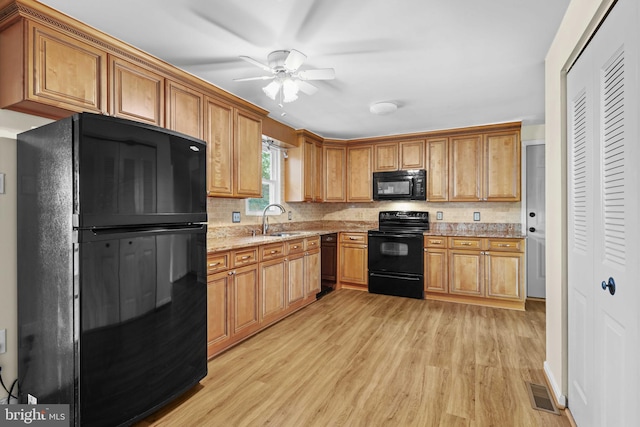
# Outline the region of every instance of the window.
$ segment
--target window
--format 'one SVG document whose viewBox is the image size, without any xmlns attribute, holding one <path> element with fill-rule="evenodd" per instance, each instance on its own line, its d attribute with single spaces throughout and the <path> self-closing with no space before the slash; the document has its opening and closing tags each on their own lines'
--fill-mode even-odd
<svg viewBox="0 0 640 427">
<path fill-rule="evenodd" d="M 274 203 L 281 203 L 280 188 L 280 175 L 281 177 L 280 160 L 281 156 L 278 150 L 271 148 L 266 144 L 263 144 L 262 153 L 262 198 L 257 198 L 247 199 L 246 204 L 246 215 L 261 215 L 264 208 L 268 205 Z M 279 212 L 278 208 L 272 208 L 267 212 Z"/>
</svg>

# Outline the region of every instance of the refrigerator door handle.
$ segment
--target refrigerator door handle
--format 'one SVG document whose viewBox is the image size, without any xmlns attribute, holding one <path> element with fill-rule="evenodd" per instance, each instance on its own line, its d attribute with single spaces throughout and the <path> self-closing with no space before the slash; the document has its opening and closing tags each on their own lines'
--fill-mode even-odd
<svg viewBox="0 0 640 427">
<path fill-rule="evenodd" d="M 196 224 L 170 224 L 151 226 L 145 226 L 102 228 L 94 228 L 86 230 L 80 230 L 78 241 L 83 242 L 96 240 L 100 240 L 106 236 L 110 236 L 113 238 L 123 238 L 142 237 L 147 235 L 164 234 L 195 233 L 206 233 L 207 228 L 207 224 L 198 223 Z"/>
</svg>

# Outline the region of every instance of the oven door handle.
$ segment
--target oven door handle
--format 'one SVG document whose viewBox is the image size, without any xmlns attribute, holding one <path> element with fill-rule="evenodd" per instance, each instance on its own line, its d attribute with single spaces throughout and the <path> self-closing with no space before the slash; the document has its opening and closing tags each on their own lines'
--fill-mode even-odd
<svg viewBox="0 0 640 427">
<path fill-rule="evenodd" d="M 386 234 L 370 234 L 369 237 L 373 237 L 378 238 L 382 237 L 385 238 L 398 238 L 407 239 L 416 238 L 416 234 L 415 233 L 409 234 L 388 234 L 384 233 Z"/>
<path fill-rule="evenodd" d="M 375 277 L 380 277 L 385 278 L 396 279 L 400 278 L 404 280 L 419 281 L 421 280 L 420 277 L 404 276 L 395 275 L 391 275 L 376 273 L 370 273 L 370 276 Z"/>
</svg>

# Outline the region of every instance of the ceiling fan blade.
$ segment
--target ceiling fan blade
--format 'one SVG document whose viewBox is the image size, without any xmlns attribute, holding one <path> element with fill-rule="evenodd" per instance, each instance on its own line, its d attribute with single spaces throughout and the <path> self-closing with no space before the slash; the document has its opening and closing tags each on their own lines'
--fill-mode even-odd
<svg viewBox="0 0 640 427">
<path fill-rule="evenodd" d="M 246 56 L 240 56 L 240 58 L 264 70 L 265 71 L 272 72 L 272 70 L 269 66 L 258 61 L 250 57 Z"/>
<path fill-rule="evenodd" d="M 332 68 L 325 68 L 323 69 L 316 69 L 306 70 L 300 71 L 297 75 L 300 79 L 305 80 L 331 80 L 335 78 L 335 70 Z"/>
<path fill-rule="evenodd" d="M 300 90 L 304 93 L 308 95 L 312 95 L 317 92 L 318 88 L 313 85 L 307 82 L 302 80 L 298 80 L 297 83 Z"/>
<path fill-rule="evenodd" d="M 260 76 L 256 77 L 240 78 L 233 79 L 233 81 L 237 81 L 239 82 L 246 81 L 265 80 L 271 80 L 275 78 L 275 76 L 271 75 L 273 76 Z"/>
<path fill-rule="evenodd" d="M 302 53 L 296 50 L 292 49 L 286 59 L 285 58 L 284 67 L 289 71 L 294 72 L 303 64 L 307 57 Z"/>
</svg>

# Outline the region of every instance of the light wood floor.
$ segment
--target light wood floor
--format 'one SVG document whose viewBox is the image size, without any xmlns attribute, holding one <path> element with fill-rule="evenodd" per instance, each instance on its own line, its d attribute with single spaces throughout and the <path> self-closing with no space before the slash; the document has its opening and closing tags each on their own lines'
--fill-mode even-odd
<svg viewBox="0 0 640 427">
<path fill-rule="evenodd" d="M 569 426 L 569 418 L 531 409 L 525 381 L 545 385 L 543 374 L 545 319 L 543 302 L 528 303 L 527 313 L 459 304 L 376 295 L 354 290 L 340 290 L 331 294 L 209 362 L 209 375 L 197 386 L 173 404 L 144 420 L 139 426 L 447 426 L 498 427 L 553 426 Z"/>
</svg>

